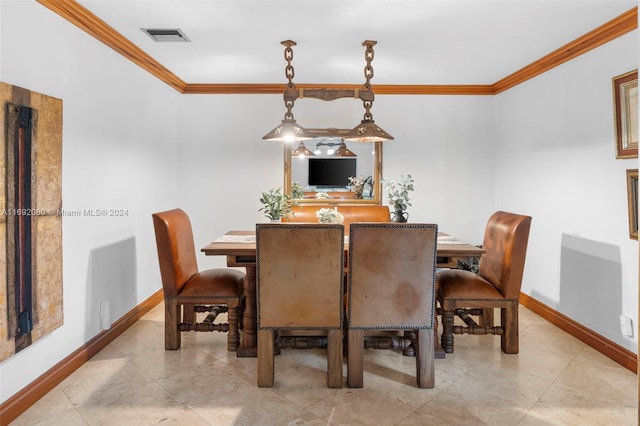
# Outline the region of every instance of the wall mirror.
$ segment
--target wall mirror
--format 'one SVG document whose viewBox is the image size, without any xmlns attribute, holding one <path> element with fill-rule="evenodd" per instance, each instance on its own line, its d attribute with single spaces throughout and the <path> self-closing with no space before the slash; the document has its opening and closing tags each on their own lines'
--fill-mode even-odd
<svg viewBox="0 0 640 426">
<path fill-rule="evenodd" d="M 343 141 L 339 138 L 327 137 L 320 137 L 315 139 L 305 140 L 301 146 L 299 142 L 284 147 L 284 189 L 286 193 L 292 194 L 292 188 L 297 186 L 303 191 L 295 197 L 300 204 L 381 204 L 382 154 L 382 142 L 371 142 L 367 143 Z M 364 185 L 361 198 L 349 187 L 348 176 L 362 177 L 371 182 Z M 296 150 L 302 147 L 306 148 L 313 155 L 305 156 L 298 156 Z M 354 155 L 339 155 L 343 152 L 338 151 L 341 146 Z"/>
</svg>

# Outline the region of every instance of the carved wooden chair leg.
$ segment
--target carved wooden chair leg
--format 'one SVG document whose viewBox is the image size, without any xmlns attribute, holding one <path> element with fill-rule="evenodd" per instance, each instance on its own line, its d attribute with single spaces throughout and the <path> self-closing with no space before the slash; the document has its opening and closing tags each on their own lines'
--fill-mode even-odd
<svg viewBox="0 0 640 426">
<path fill-rule="evenodd" d="M 517 302 L 511 304 L 507 307 L 501 309 L 501 323 L 504 330 L 503 334 L 501 336 L 501 347 L 503 352 L 509 354 L 517 354 L 519 350 L 518 311 L 518 307 Z"/>
<path fill-rule="evenodd" d="M 257 352 L 257 381 L 259 387 L 272 387 L 274 382 L 274 331 L 269 329 L 261 329 L 257 331 L 258 335 Z"/>
<path fill-rule="evenodd" d="M 404 356 L 413 357 L 415 356 L 415 351 L 414 344 L 416 339 L 415 330 L 405 330 L 403 334 L 404 341 L 410 342 L 402 348 L 402 352 Z"/>
<path fill-rule="evenodd" d="M 246 306 L 246 298 L 244 294 L 243 294 L 239 303 L 238 314 L 239 319 L 238 322 L 238 326 L 239 330 L 243 330 L 244 329 L 244 325 L 242 319 L 243 317 L 244 319 L 244 313 Z"/>
<path fill-rule="evenodd" d="M 443 348 L 446 353 L 453 353 L 454 349 L 453 325 L 454 323 L 454 311 L 448 311 L 443 309 L 442 322 L 443 329 L 441 343 Z"/>
<path fill-rule="evenodd" d="M 437 306 L 434 310 L 434 323 L 433 321 L 434 326 L 433 330 L 434 340 L 434 346 L 435 350 L 438 354 L 435 356 L 439 356 L 444 359 L 444 353 L 442 345 L 442 340 L 439 336 L 439 323 L 438 316 L 442 314 L 442 310 L 440 306 Z"/>
<path fill-rule="evenodd" d="M 227 351 L 237 351 L 239 344 L 240 340 L 239 333 L 239 306 L 233 306 L 229 305 L 227 313 L 228 317 L 227 321 L 229 325 L 229 330 L 227 336 Z"/>
<path fill-rule="evenodd" d="M 184 322 L 193 324 L 197 323 L 196 318 L 195 306 L 190 304 L 186 304 L 182 306 L 183 313 L 183 317 L 181 321 L 178 322 Z"/>
<path fill-rule="evenodd" d="M 176 299 L 165 299 L 165 350 L 178 350 L 181 344 L 181 335 L 178 327 L 180 320 L 180 308 L 177 303 Z"/>
<path fill-rule="evenodd" d="M 329 330 L 327 340 L 327 386 L 330 388 L 342 388 L 343 384 L 343 330 Z"/>
<path fill-rule="evenodd" d="M 347 385 L 351 388 L 363 388 L 363 367 L 364 345 L 364 339 L 363 341 L 364 334 L 363 330 L 357 329 L 350 329 L 348 332 L 348 346 L 349 350 L 347 364 Z"/>
<path fill-rule="evenodd" d="M 488 308 L 486 309 L 482 309 L 482 311 L 481 320 L 479 325 L 481 325 L 485 327 L 493 327 L 494 325 L 494 309 L 492 308 Z"/>
<path fill-rule="evenodd" d="M 416 371 L 417 383 L 419 388 L 434 388 L 435 384 L 434 363 L 435 356 L 434 351 L 434 334 L 433 330 L 427 329 L 419 329 L 416 333 L 415 347 L 416 357 Z"/>
</svg>

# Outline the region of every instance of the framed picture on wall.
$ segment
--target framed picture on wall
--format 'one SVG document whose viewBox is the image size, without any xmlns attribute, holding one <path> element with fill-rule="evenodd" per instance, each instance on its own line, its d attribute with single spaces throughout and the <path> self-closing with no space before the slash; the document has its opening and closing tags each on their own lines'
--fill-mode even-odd
<svg viewBox="0 0 640 426">
<path fill-rule="evenodd" d="M 617 76 L 613 78 L 614 118 L 616 142 L 616 158 L 638 158 L 638 69 L 630 72 Z"/>
<path fill-rule="evenodd" d="M 630 238 L 638 240 L 638 169 L 629 169 L 626 171 L 627 179 L 628 209 Z"/>
</svg>

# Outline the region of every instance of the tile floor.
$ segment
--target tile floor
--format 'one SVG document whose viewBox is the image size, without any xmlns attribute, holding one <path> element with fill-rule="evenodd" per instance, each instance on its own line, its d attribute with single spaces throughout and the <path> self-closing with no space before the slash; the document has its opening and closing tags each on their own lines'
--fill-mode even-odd
<svg viewBox="0 0 640 426">
<path fill-rule="evenodd" d="M 434 389 L 417 389 L 415 383 L 415 361 L 392 351 L 365 351 L 364 389 L 326 389 L 325 362 L 323 350 L 285 350 L 276 359 L 274 388 L 264 389 L 256 387 L 256 360 L 238 357 L 226 351 L 226 334 L 190 333 L 183 336 L 182 348 L 177 351 L 163 351 L 163 308 L 160 304 L 13 422 L 12 425 L 145 425 L 149 424 L 204 425 L 293 425 L 297 424 L 454 425 L 637 425 L 637 376 L 524 308 L 520 309 L 520 355 L 502 355 L 498 336 L 456 336 L 456 352 L 435 362 L 436 385 Z"/>
</svg>

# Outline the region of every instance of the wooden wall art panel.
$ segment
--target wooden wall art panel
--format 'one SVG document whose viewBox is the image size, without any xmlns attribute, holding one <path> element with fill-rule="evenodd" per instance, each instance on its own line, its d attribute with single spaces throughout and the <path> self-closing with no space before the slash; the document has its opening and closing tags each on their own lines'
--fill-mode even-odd
<svg viewBox="0 0 640 426">
<path fill-rule="evenodd" d="M 8 358 L 59 327 L 63 324 L 62 253 L 62 217 L 60 213 L 62 197 L 62 100 L 0 82 L 0 102 L 3 108 L 0 118 L 1 137 L 0 142 L 0 362 Z"/>
</svg>

